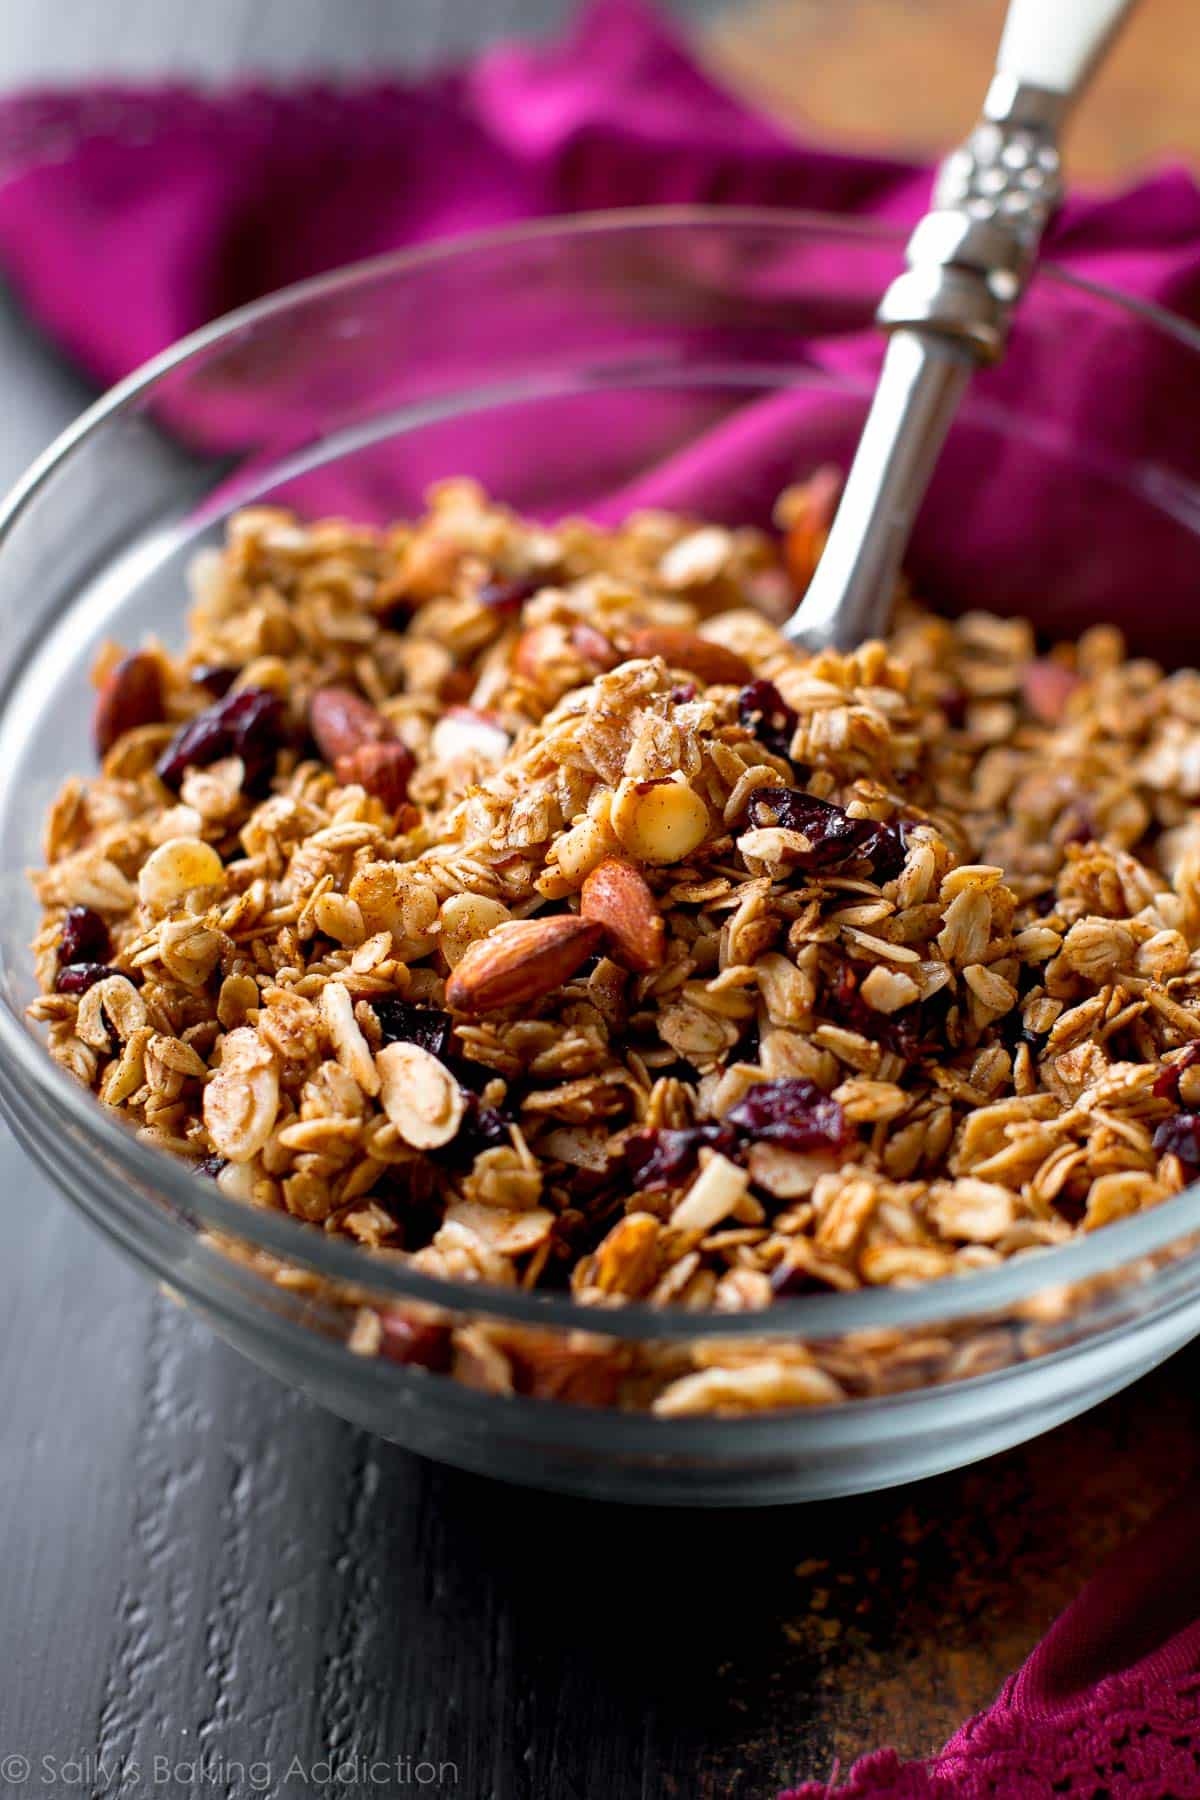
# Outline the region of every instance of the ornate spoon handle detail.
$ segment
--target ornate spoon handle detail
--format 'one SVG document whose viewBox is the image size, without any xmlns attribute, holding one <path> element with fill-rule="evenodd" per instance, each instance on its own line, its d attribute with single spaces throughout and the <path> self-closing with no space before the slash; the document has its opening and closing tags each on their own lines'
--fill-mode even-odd
<svg viewBox="0 0 1200 1800">
<path fill-rule="evenodd" d="M 906 267 L 884 294 L 876 319 L 890 337 L 877 389 L 824 554 L 805 598 L 784 629 L 791 638 L 814 651 L 829 647 L 845 650 L 886 630 L 899 564 L 940 450 L 973 368 L 1003 355 L 1012 311 L 1030 277 L 1043 232 L 1063 196 L 1058 139 L 1063 120 L 1134 0 L 1011 0 L 994 75 L 979 124 L 937 172 L 932 208 L 916 225 L 906 249 Z"/>
</svg>

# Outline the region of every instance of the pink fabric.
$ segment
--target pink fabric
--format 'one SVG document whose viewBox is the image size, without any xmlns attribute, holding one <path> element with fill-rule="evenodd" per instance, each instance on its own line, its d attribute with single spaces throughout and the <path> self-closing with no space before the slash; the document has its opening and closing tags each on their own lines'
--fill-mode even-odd
<svg viewBox="0 0 1200 1800">
<path fill-rule="evenodd" d="M 1200 1495 L 1194 1486 L 1142 1530 L 1088 1585 L 1052 1628 L 1019 1672 L 1008 1680 L 993 1706 L 964 1725 L 931 1761 L 905 1763 L 887 1749 L 861 1759 L 842 1782 L 806 1782 L 779 1800 L 993 1800 L 1190 1800 L 1200 1794 Z"/>
<path fill-rule="evenodd" d="M 899 160 L 822 152 L 753 114 L 702 73 L 671 31 L 633 0 L 599 0 L 563 43 L 502 51 L 426 83 L 205 94 L 179 89 L 33 94 L 0 104 L 0 265 L 44 329 L 97 381 L 109 382 L 212 317 L 298 278 L 384 250 L 538 215 L 655 202 L 740 202 L 858 213 L 905 224 L 926 204 L 929 171 Z M 858 1763 L 841 1792 L 875 1800 L 1017 1799 L 1046 1794 L 1133 1800 L 1200 1795 L 1200 1561 L 1191 1495 L 1090 1585 L 987 1713 L 969 1723 L 931 1763 L 903 1765 L 887 1750 Z M 1161 616 L 1178 622 L 1194 613 L 1197 554 L 1188 532 L 1154 534 L 1118 491 L 1102 514 L 1079 504 L 1052 446 L 1022 445 L 1008 458 L 967 439 L 924 526 L 948 588 L 994 600 L 994 573 L 1015 541 L 1054 599 L 1062 629 L 1094 607 L 1098 572 L 1136 609 L 1152 590 Z M 1017 352 L 988 379 L 996 404 L 1018 407 L 1034 381 L 1067 427 L 1094 442 L 1097 466 L 1121 457 L 1188 465 L 1200 406 L 1200 383 L 1172 380 L 1172 407 L 1155 406 L 1155 357 L 1103 332 L 1049 366 L 1032 366 Z M 1071 201 L 1054 231 L 1054 255 L 1076 273 L 1115 284 L 1200 321 L 1200 194 L 1183 171 L 1166 172 L 1121 195 Z M 664 460 L 643 488 L 609 497 L 612 507 L 647 501 L 720 508 L 737 473 L 739 506 L 760 503 L 796 468 L 850 452 L 854 421 L 828 402 L 789 393 L 743 407 Z M 192 435 L 235 442 L 249 415 L 270 415 L 271 388 L 244 384 L 172 423 Z M 830 320 L 827 337 L 810 350 L 830 367 L 870 369 L 877 349 Z M 830 1791 L 812 1784 L 794 1791 L 807 1800 Z M 529 455 L 519 438 L 506 454 Z"/>
<path fill-rule="evenodd" d="M 562 43 L 491 51 L 472 66 L 417 84 L 388 79 L 364 88 L 200 93 L 179 88 L 34 94 L 0 103 L 0 266 L 49 333 L 98 381 L 109 382 L 212 317 L 300 277 L 385 250 L 542 214 L 654 202 L 740 202 L 866 214 L 902 226 L 928 201 L 929 170 L 893 158 L 832 153 L 801 143 L 724 92 L 640 0 L 596 0 Z M 1054 425 L 1036 441 L 962 426 L 941 465 L 911 548 L 911 572 L 932 601 L 1021 608 L 1066 635 L 1107 611 L 1132 629 L 1136 649 L 1179 656 L 1179 620 L 1194 613 L 1196 545 L 1177 491 L 1178 468 L 1196 467 L 1194 421 L 1200 414 L 1200 360 L 1174 355 L 1165 374 L 1162 347 L 1114 317 L 1074 331 L 1062 300 L 1061 349 L 1015 344 L 1003 366 L 978 379 L 975 391 L 995 416 L 1018 417 L 1032 389 Z M 860 425 L 860 404 L 813 387 L 746 406 L 706 427 L 664 416 L 662 440 L 686 442 L 635 486 L 607 497 L 551 495 L 549 505 L 605 513 L 633 504 L 682 504 L 695 511 L 763 518 L 780 484 L 823 461 L 847 459 Z M 1118 284 L 1200 321 L 1200 193 L 1179 169 L 1116 196 L 1073 200 L 1055 229 L 1053 251 L 1074 273 Z M 189 444 L 237 451 L 271 419 L 301 442 L 305 421 L 283 418 L 268 370 L 248 368 L 215 391 L 160 400 L 159 416 Z M 456 466 L 473 467 L 451 432 L 399 447 L 393 481 L 346 462 L 281 500 L 367 518 Z M 834 306 L 822 338 L 797 345 L 811 362 L 870 391 L 878 336 L 839 324 Z M 516 428 L 506 442 L 468 444 L 481 475 L 503 492 L 508 468 L 531 463 L 529 433 Z M 620 407 L 597 404 L 589 424 L 598 441 L 621 428 Z M 1085 440 L 1088 477 L 1061 447 L 1064 435 Z M 852 277 L 829 255 L 830 293 Z M 437 347 L 439 358 L 470 353 L 467 344 Z"/>
</svg>

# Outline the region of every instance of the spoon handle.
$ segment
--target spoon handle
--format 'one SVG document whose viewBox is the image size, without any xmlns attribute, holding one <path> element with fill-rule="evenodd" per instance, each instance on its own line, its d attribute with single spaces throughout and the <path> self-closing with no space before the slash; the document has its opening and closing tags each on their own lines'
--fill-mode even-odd
<svg viewBox="0 0 1200 1800">
<path fill-rule="evenodd" d="M 906 267 L 885 292 L 876 320 L 891 335 L 879 382 L 823 556 L 804 599 L 785 627 L 786 635 L 814 652 L 828 647 L 845 650 L 886 631 L 899 567 L 917 512 L 972 369 L 1002 356 L 1013 308 L 1028 282 L 1042 235 L 1062 196 L 1058 139 L 1064 118 L 1135 0 L 1010 0 L 995 71 L 980 120 L 963 146 L 946 158 L 935 179 L 932 208 L 917 224 L 906 248 Z"/>
</svg>

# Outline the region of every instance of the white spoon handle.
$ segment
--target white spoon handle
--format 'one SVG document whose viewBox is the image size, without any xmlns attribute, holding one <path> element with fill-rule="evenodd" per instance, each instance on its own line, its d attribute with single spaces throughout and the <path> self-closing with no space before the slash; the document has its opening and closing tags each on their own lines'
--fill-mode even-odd
<svg viewBox="0 0 1200 1800">
<path fill-rule="evenodd" d="M 913 523 L 972 366 L 1002 356 L 1013 308 L 1029 278 L 1043 232 L 1062 196 L 1058 136 L 1063 119 L 1134 0 L 1011 0 L 997 62 L 980 121 L 964 145 L 947 158 L 938 172 L 931 211 L 917 224 L 906 250 L 906 268 L 889 287 L 877 312 L 878 322 L 893 336 L 873 403 L 819 567 L 802 602 L 785 627 L 787 635 L 814 652 L 829 647 L 845 650 L 886 631 L 897 574 Z"/>
</svg>

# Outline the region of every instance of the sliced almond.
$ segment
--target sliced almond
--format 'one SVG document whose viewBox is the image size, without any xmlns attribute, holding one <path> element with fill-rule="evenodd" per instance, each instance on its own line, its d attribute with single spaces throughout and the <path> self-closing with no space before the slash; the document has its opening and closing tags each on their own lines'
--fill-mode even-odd
<svg viewBox="0 0 1200 1800">
<path fill-rule="evenodd" d="M 608 858 L 591 871 L 583 883 L 580 899 L 580 916 L 604 926 L 615 959 L 636 972 L 648 972 L 661 968 L 665 954 L 665 925 L 648 884 L 636 868 L 620 859 Z"/>
<path fill-rule="evenodd" d="M 504 923 L 468 947 L 446 984 L 447 1005 L 460 1012 L 481 1013 L 538 999 L 555 990 L 576 971 L 598 946 L 604 934 L 601 924 L 569 914 L 547 918 Z"/>
<path fill-rule="evenodd" d="M 365 698 L 347 688 L 331 685 L 315 690 L 309 708 L 310 729 L 324 760 L 333 766 L 340 758 L 352 755 L 364 745 L 389 741 L 395 736 L 389 723 Z"/>
<path fill-rule="evenodd" d="M 465 1112 L 465 1096 L 457 1081 L 437 1058 L 416 1043 L 398 1042 L 385 1046 L 375 1058 L 384 1110 L 404 1141 L 416 1149 L 432 1149 L 446 1144 L 456 1135 Z"/>
<path fill-rule="evenodd" d="M 625 646 L 627 655 L 632 658 L 660 657 L 672 668 L 685 670 L 708 684 L 742 686 L 754 680 L 754 671 L 744 658 L 722 645 L 684 628 L 672 627 L 644 627 L 630 633 Z"/>
<path fill-rule="evenodd" d="M 337 1060 L 367 1095 L 374 1096 L 379 1092 L 381 1079 L 366 1041 L 354 1015 L 354 1004 L 349 990 L 343 982 L 329 981 L 322 989 L 320 999 L 322 1013 Z"/>
</svg>

